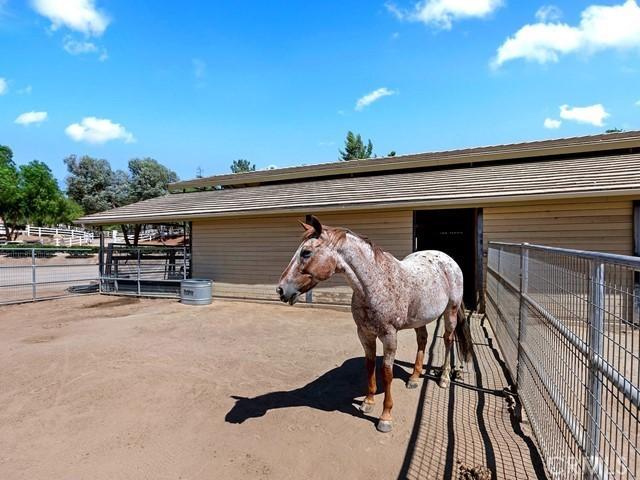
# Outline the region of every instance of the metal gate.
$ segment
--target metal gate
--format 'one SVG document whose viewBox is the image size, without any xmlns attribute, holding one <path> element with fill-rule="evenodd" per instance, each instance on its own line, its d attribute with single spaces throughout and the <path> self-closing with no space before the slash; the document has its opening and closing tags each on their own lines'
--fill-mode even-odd
<svg viewBox="0 0 640 480">
<path fill-rule="evenodd" d="M 82 293 L 97 292 L 99 275 L 98 262 L 98 254 L 92 249 L 20 248 L 0 247 L 0 304 L 18 303 L 32 301 L 55 298 Z"/>
<path fill-rule="evenodd" d="M 536 436 L 549 472 L 558 478 L 636 478 L 640 476 L 639 428 L 640 408 L 640 355 L 639 302 L 640 258 L 523 244 L 495 243 L 489 244 L 486 295 L 486 311 L 516 382 L 521 400 Z"/>
<path fill-rule="evenodd" d="M 186 246 L 144 246 L 130 247 L 124 244 L 112 244 L 107 247 L 102 261 L 100 289 L 101 293 L 126 295 L 172 297 L 179 297 L 180 281 L 191 277 L 191 263 L 190 248 Z"/>
</svg>

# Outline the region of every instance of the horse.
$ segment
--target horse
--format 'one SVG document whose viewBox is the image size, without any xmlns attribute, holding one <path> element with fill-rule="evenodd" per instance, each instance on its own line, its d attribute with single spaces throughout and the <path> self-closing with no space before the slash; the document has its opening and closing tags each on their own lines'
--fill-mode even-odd
<svg viewBox="0 0 640 480">
<path fill-rule="evenodd" d="M 455 336 L 458 340 L 459 352 L 464 361 L 468 361 L 474 351 L 468 322 L 465 318 L 463 300 L 463 274 L 456 262 L 443 252 L 433 250 L 419 251 L 399 260 L 364 237 L 344 228 L 323 226 L 316 216 L 311 216 L 309 224 L 301 222 L 304 232 L 302 241 L 280 278 L 276 291 L 282 301 L 293 306 L 300 296 L 337 273 L 343 274 L 352 289 L 351 312 L 356 325 L 359 339 L 364 349 L 367 386 L 366 396 L 360 407 L 362 413 L 370 413 L 374 409 L 376 388 L 376 338 L 383 344 L 383 362 L 382 369 L 384 389 L 383 411 L 377 423 L 378 432 L 390 432 L 393 427 L 391 411 L 393 406 L 391 387 L 397 344 L 397 331 L 414 328 L 417 340 L 417 351 L 413 372 L 406 384 L 406 388 L 417 389 L 422 372 L 427 338 L 426 325 L 444 315 L 444 333 L 445 357 L 438 385 L 443 388 L 449 387 L 450 371 L 450 355 Z"/>
</svg>

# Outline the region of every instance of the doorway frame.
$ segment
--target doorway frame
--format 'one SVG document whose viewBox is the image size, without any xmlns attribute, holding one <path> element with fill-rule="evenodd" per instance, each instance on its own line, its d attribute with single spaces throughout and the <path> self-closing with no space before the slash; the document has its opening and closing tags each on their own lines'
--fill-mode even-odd
<svg viewBox="0 0 640 480">
<path fill-rule="evenodd" d="M 474 295 L 476 302 L 475 308 L 477 312 L 483 314 L 485 310 L 484 279 L 484 216 L 482 207 L 456 207 L 446 208 L 430 208 L 414 209 L 412 212 L 412 252 L 417 251 L 418 238 L 417 237 L 417 214 L 421 211 L 428 211 L 439 212 L 451 210 L 461 210 L 466 209 L 473 210 L 473 225 L 472 229 L 474 237 L 474 257 L 473 261 L 475 278 L 474 287 L 475 290 Z"/>
</svg>

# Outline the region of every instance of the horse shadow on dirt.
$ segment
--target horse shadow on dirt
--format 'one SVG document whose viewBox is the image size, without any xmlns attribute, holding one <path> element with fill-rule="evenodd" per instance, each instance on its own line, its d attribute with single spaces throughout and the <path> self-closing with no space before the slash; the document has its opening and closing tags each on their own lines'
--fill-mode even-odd
<svg viewBox="0 0 640 480">
<path fill-rule="evenodd" d="M 268 393 L 251 398 L 232 396 L 237 402 L 225 416 L 225 422 L 240 424 L 251 418 L 263 417 L 269 410 L 294 407 L 307 407 L 329 412 L 336 411 L 365 419 L 375 423 L 378 419 L 363 414 L 359 409 L 361 402 L 354 398 L 364 396 L 366 389 L 366 379 L 365 362 L 363 357 L 347 359 L 342 365 L 330 370 L 306 385 L 302 387 L 287 391 L 277 391 Z M 394 364 L 394 378 L 399 378 L 406 382 L 411 374 L 399 366 Z M 382 392 L 381 376 L 377 374 L 377 394 Z M 377 368 L 381 370 L 382 362 L 382 357 L 377 357 Z"/>
</svg>

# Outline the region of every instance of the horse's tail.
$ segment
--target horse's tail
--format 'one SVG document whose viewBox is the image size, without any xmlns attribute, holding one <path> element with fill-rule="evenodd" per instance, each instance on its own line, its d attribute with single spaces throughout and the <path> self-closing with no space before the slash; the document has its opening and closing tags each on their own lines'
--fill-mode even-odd
<svg viewBox="0 0 640 480">
<path fill-rule="evenodd" d="M 467 363 L 471 358 L 473 351 L 473 343 L 469 324 L 470 320 L 465 317 L 465 310 L 463 302 L 457 310 L 457 322 L 454 333 L 458 341 L 458 346 L 461 357 Z"/>
</svg>

